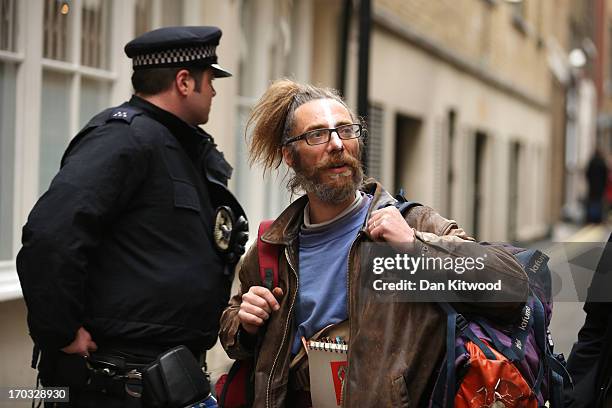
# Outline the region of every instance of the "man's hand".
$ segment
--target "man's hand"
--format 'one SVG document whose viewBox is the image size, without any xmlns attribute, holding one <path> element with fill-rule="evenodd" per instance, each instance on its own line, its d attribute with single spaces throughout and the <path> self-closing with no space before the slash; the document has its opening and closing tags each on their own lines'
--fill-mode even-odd
<svg viewBox="0 0 612 408">
<path fill-rule="evenodd" d="M 415 240 L 415 235 L 414 231 L 407 223 L 397 208 L 390 206 L 372 212 L 371 216 L 367 224 L 367 230 L 370 236 L 374 241 L 381 242 L 387 242 L 393 244 L 412 244 Z"/>
<path fill-rule="evenodd" d="M 75 338 L 72 343 L 65 347 L 61 349 L 64 353 L 69 354 L 76 354 L 84 356 L 89 356 L 89 351 L 96 351 L 97 347 L 96 343 L 92 339 L 90 333 L 82 327 L 80 327 L 77 332 Z"/>
<path fill-rule="evenodd" d="M 269 289 L 259 286 L 252 286 L 247 293 L 242 294 L 242 301 L 238 315 L 241 324 L 244 330 L 250 334 L 256 334 L 260 327 L 264 325 L 266 320 L 268 320 L 271 313 L 280 309 L 277 299 L 283 297 L 283 291 L 279 288 L 274 288 L 272 293 Z"/>
</svg>

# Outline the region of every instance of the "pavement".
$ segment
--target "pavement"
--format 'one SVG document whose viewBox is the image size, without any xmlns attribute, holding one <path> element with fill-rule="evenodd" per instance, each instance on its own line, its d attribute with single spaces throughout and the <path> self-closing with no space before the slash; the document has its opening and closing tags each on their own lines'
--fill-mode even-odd
<svg viewBox="0 0 612 408">
<path fill-rule="evenodd" d="M 529 247 L 538 248 L 551 257 L 549 264 L 555 259 L 567 259 L 572 255 L 567 253 L 586 246 L 572 243 L 595 243 L 606 242 L 612 230 L 612 219 L 607 222 L 603 224 L 590 224 L 582 226 L 574 224 L 560 223 L 554 227 L 551 239 L 534 243 Z M 553 305 L 553 313 L 550 328 L 555 344 L 555 352 L 564 354 L 566 358 L 577 339 L 578 332 L 584 322 L 585 316 L 583 309 L 584 302 L 577 301 L 577 296 L 568 295 L 568 291 L 575 290 L 574 294 L 580 290 L 567 283 L 563 289 L 563 293 L 558 296 Z M 569 273 L 564 279 L 572 280 Z M 593 259 L 593 263 L 597 263 L 597 259 Z M 554 268 L 557 272 L 560 268 Z"/>
</svg>

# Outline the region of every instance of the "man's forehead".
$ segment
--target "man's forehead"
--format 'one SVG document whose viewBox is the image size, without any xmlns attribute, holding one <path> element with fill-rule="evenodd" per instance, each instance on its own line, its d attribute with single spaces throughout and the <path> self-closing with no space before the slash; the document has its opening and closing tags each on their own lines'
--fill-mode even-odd
<svg viewBox="0 0 612 408">
<path fill-rule="evenodd" d="M 295 113 L 297 121 L 299 124 L 305 127 L 309 127 L 312 125 L 319 125 L 327 127 L 332 127 L 337 123 L 350 123 L 352 119 L 350 114 L 346 107 L 336 100 L 330 99 L 318 99 L 306 103 L 297 108 Z"/>
</svg>

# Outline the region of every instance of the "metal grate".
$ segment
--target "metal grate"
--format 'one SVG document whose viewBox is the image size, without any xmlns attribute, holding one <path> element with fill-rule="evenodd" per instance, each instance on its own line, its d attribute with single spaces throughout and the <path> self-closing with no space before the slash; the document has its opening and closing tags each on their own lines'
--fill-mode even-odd
<svg viewBox="0 0 612 408">
<path fill-rule="evenodd" d="M 11 51 L 16 51 L 17 19 L 17 0 L 0 0 L 0 50 Z"/>
<path fill-rule="evenodd" d="M 68 57 L 68 22 L 69 14 L 61 14 L 62 2 L 54 0 L 45 0 L 44 23 L 43 29 L 44 33 L 43 55 L 46 58 L 63 61 L 67 61 Z"/>
<path fill-rule="evenodd" d="M 380 180 L 382 173 L 382 151 L 383 129 L 384 109 L 380 106 L 370 104 L 369 108 L 368 127 L 367 125 L 368 130 L 366 142 L 367 156 L 367 175 Z"/>
<path fill-rule="evenodd" d="M 108 7 L 111 3 L 98 0 L 90 0 L 83 3 L 82 15 L 81 54 L 81 65 L 99 68 L 107 68 L 107 55 L 106 48 L 108 43 L 107 39 L 108 23 Z"/>
</svg>

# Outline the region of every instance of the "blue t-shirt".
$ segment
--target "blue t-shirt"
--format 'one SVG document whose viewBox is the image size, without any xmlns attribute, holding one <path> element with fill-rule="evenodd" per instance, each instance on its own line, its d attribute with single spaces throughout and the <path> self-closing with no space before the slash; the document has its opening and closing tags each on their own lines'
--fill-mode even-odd
<svg viewBox="0 0 612 408">
<path fill-rule="evenodd" d="M 363 199 L 357 207 L 337 220 L 323 226 L 310 228 L 302 228 L 299 235 L 299 285 L 296 304 L 295 321 L 297 328 L 292 347 L 292 353 L 296 355 L 301 346 L 301 337 L 309 338 L 317 332 L 328 325 L 338 323 L 348 318 L 347 303 L 347 282 L 348 257 L 351 246 L 365 219 L 371 198 L 367 195 L 363 195 Z"/>
</svg>

